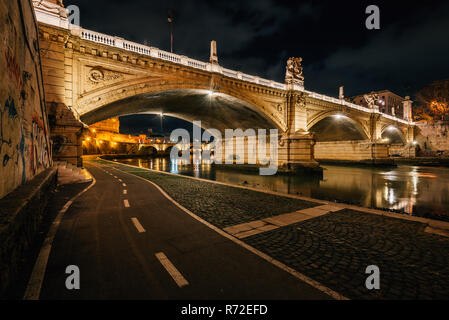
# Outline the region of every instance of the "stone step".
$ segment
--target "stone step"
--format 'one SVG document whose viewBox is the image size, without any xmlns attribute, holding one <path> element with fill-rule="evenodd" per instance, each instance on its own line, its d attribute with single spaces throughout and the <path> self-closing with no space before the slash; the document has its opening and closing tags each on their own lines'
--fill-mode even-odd
<svg viewBox="0 0 449 320">
<path fill-rule="evenodd" d="M 76 183 L 80 183 L 92 181 L 92 177 L 86 169 L 77 167 L 69 164 L 65 168 L 62 164 L 57 166 L 58 172 L 58 183 L 59 185 L 64 184 Z"/>
</svg>

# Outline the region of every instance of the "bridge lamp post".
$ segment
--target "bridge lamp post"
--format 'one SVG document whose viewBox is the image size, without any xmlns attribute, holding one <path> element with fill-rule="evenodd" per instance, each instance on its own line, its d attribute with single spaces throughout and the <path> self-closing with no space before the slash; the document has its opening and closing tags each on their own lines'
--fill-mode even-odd
<svg viewBox="0 0 449 320">
<path fill-rule="evenodd" d="M 172 10 L 168 10 L 168 21 L 170 25 L 170 45 L 171 53 L 173 53 L 173 30 L 174 14 Z"/>
<path fill-rule="evenodd" d="M 163 132 L 163 113 L 162 112 L 159 114 L 160 118 L 161 132 L 162 134 Z"/>
</svg>

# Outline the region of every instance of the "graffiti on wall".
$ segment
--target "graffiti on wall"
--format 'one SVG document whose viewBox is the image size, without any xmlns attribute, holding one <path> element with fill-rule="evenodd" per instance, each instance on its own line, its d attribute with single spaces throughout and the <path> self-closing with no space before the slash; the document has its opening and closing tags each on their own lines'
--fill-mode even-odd
<svg viewBox="0 0 449 320">
<path fill-rule="evenodd" d="M 23 127 L 20 120 L 15 100 L 10 95 L 4 103 L 3 106 L 0 110 L 0 154 L 1 166 L 5 172 L 14 172 L 17 170 L 21 175 L 13 178 L 23 183 L 26 179 L 25 160 L 25 141 L 23 133 Z"/>
<path fill-rule="evenodd" d="M 33 116 L 31 133 L 30 164 L 32 173 L 36 175 L 38 168 L 45 168 L 49 167 L 50 163 L 49 154 L 50 156 L 50 147 L 47 142 L 47 131 L 41 120 L 37 116 Z"/>
<path fill-rule="evenodd" d="M 30 180 L 45 169 L 51 166 L 51 144 L 49 138 L 47 114 L 43 104 L 39 72 L 40 66 L 34 57 L 35 52 L 26 43 L 32 43 L 37 40 L 35 34 L 36 26 L 32 20 L 23 23 L 18 19 L 21 15 L 18 3 L 14 1 L 0 1 L 0 30 L 0 69 L 3 73 L 0 85 L 0 199 L 22 184 Z"/>
<path fill-rule="evenodd" d="M 20 67 L 17 62 L 14 55 L 12 55 L 11 51 L 8 47 L 5 51 L 5 58 L 7 67 L 7 71 L 9 75 L 13 80 L 13 81 L 18 88 L 22 88 L 23 86 L 23 80 L 21 76 L 21 72 Z"/>
</svg>

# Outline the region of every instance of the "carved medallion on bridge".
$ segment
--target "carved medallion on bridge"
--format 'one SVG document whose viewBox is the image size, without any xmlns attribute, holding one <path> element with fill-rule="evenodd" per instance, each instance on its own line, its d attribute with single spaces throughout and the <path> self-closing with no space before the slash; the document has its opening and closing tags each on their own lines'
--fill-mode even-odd
<svg viewBox="0 0 449 320">
<path fill-rule="evenodd" d="M 88 72 L 87 77 L 91 84 L 92 85 L 97 85 L 102 83 L 105 82 L 122 79 L 125 76 L 121 73 L 115 72 L 101 68 L 93 68 Z"/>
</svg>

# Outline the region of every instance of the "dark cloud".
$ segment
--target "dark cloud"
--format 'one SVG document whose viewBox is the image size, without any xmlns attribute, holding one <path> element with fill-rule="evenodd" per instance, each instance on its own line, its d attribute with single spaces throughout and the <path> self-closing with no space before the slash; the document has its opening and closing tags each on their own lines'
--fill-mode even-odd
<svg viewBox="0 0 449 320">
<path fill-rule="evenodd" d="M 380 31 L 373 34 L 367 42 L 357 47 L 341 47 L 325 59 L 307 67 L 308 73 L 314 75 L 313 83 L 314 89 L 329 91 L 341 85 L 345 84 L 351 93 L 359 93 L 371 90 L 390 89 L 401 94 L 411 94 L 417 89 L 434 80 L 449 77 L 449 42 L 446 37 L 449 32 L 449 20 L 447 16 L 449 5 L 442 5 L 438 10 L 434 10 L 431 14 L 422 13 L 418 16 L 412 16 L 407 22 L 399 19 L 394 23 L 387 25 Z"/>
<path fill-rule="evenodd" d="M 365 7 L 372 3 L 365 1 L 277 1 L 271 0 L 239 1 L 235 0 L 217 1 L 204 0 L 164 1 L 134 0 L 123 1 L 115 0 L 73 0 L 64 4 L 77 4 L 81 9 L 81 22 L 83 27 L 118 36 L 141 43 L 147 41 L 148 45 L 169 50 L 169 26 L 167 22 L 167 9 L 172 8 L 175 14 L 175 52 L 202 60 L 208 60 L 210 40 L 217 40 L 220 65 L 279 81 L 283 81 L 286 59 L 291 56 L 303 56 L 307 89 L 327 94 L 338 95 L 338 86 L 345 85 L 347 95 L 377 89 L 389 89 L 403 95 L 427 82 L 449 76 L 449 43 L 446 38 L 449 31 L 449 7 L 444 0 L 415 4 L 408 1 L 376 1 L 381 11 L 381 30 L 369 31 L 365 28 Z"/>
</svg>

